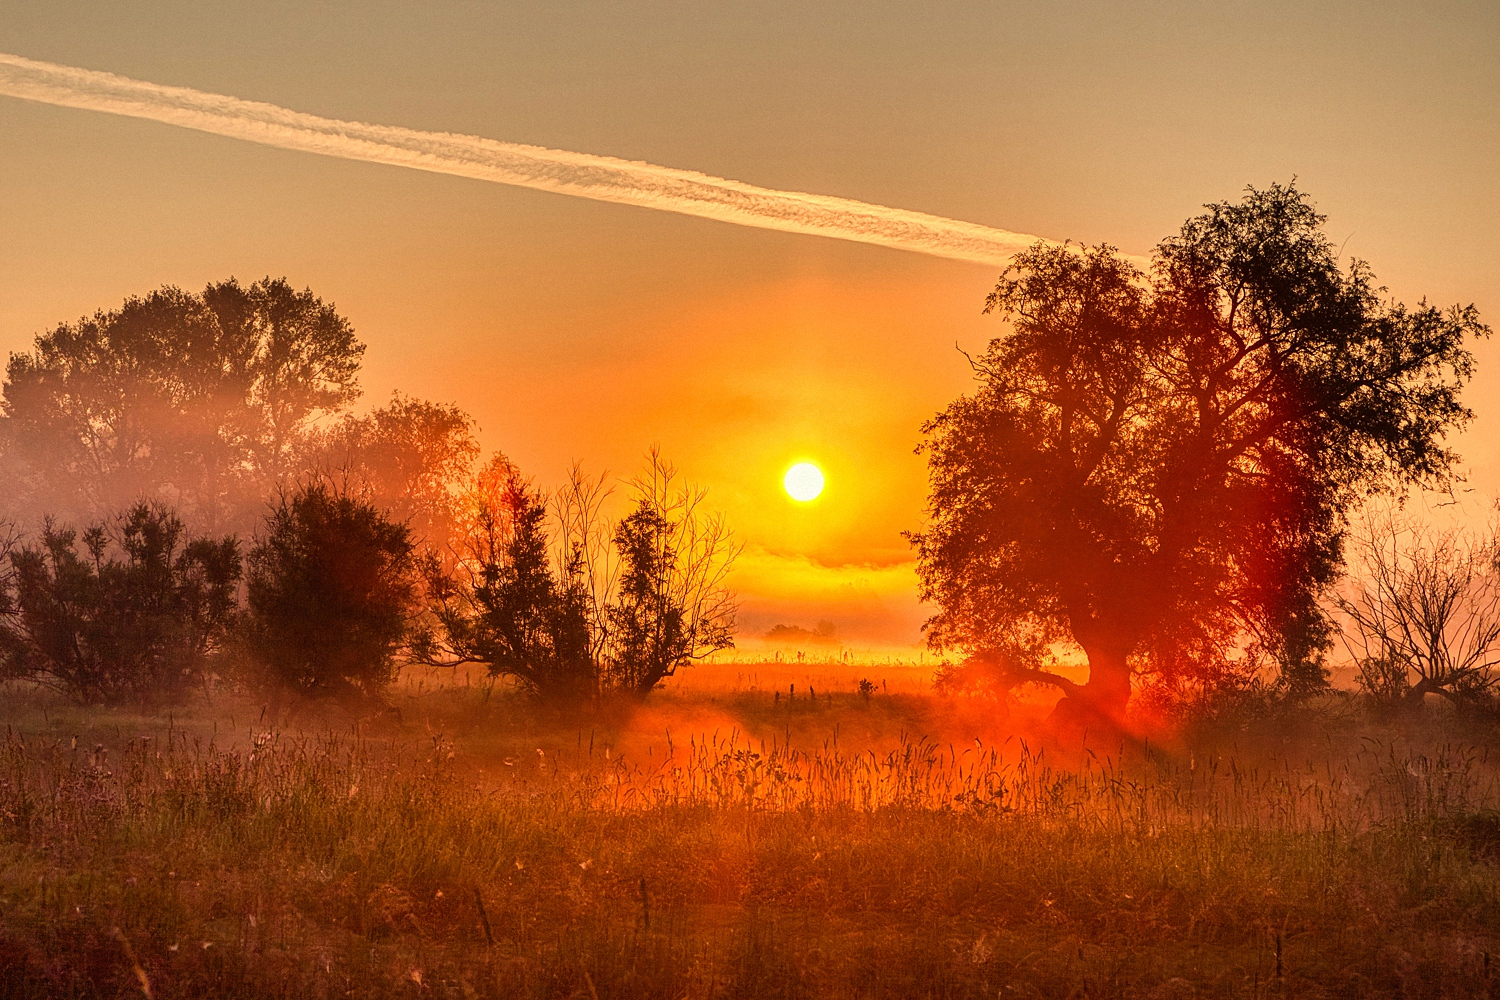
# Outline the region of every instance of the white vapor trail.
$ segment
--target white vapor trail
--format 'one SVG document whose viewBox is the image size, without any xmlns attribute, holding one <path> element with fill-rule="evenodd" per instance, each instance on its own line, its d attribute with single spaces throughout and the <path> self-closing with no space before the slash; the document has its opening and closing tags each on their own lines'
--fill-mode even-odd
<svg viewBox="0 0 1500 1000">
<path fill-rule="evenodd" d="M 836 238 L 997 266 L 1038 241 L 1037 237 L 921 213 L 830 196 L 768 189 L 703 173 L 608 157 L 491 140 L 481 137 L 327 119 L 277 106 L 0 53 L 0 95 L 55 105 L 141 118 L 275 147 L 398 166 L 691 215 L 741 225 Z"/>
</svg>

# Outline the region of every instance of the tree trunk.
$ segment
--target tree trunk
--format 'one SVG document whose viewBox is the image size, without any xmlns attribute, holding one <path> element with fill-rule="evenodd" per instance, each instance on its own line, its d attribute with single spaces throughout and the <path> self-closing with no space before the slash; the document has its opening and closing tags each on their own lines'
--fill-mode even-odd
<svg viewBox="0 0 1500 1000">
<path fill-rule="evenodd" d="M 1090 645 L 1084 646 L 1089 663 L 1090 673 L 1088 682 L 1064 698 L 1054 711 L 1054 716 L 1061 720 L 1117 726 L 1123 724 L 1130 694 L 1130 670 L 1125 649 L 1109 646 Z"/>
<path fill-rule="evenodd" d="M 1431 693 L 1440 695 L 1451 703 L 1456 705 L 1460 702 L 1456 695 L 1445 687 L 1426 678 L 1422 678 L 1419 682 L 1408 690 L 1402 699 L 1403 707 L 1409 711 L 1419 710 L 1424 706 L 1426 694 Z"/>
</svg>

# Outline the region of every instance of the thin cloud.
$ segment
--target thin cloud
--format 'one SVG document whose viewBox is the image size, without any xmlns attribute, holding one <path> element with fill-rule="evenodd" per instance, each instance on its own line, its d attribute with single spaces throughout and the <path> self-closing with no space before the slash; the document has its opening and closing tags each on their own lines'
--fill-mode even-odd
<svg viewBox="0 0 1500 1000">
<path fill-rule="evenodd" d="M 1039 241 L 1038 237 L 925 214 L 830 196 L 762 188 L 734 180 L 641 162 L 499 141 L 481 137 L 327 119 L 260 102 L 129 79 L 114 74 L 43 62 L 0 52 L 0 95 L 74 108 L 141 118 L 275 147 L 410 168 L 701 217 L 734 224 L 835 238 L 996 266 Z"/>
</svg>

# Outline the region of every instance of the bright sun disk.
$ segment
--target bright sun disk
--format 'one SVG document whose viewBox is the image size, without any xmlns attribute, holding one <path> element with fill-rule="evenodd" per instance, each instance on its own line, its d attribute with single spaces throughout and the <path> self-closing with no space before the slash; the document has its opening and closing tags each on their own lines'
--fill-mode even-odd
<svg viewBox="0 0 1500 1000">
<path fill-rule="evenodd" d="M 793 499 L 804 502 L 811 501 L 821 494 L 825 482 L 823 474 L 817 466 L 807 461 L 793 465 L 786 473 L 783 482 L 785 490 Z"/>
</svg>

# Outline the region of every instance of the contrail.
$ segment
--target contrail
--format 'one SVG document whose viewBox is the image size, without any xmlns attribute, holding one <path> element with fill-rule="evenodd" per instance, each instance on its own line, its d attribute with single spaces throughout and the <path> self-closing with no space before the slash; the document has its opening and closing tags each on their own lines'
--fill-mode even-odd
<svg viewBox="0 0 1500 1000">
<path fill-rule="evenodd" d="M 763 188 L 703 173 L 608 157 L 498 141 L 481 137 L 327 119 L 277 106 L 0 53 L 0 95 L 62 106 L 141 118 L 286 149 L 398 166 L 691 215 L 734 224 L 836 238 L 997 266 L 1038 241 L 1038 237 L 926 214 L 830 196 Z"/>
</svg>

